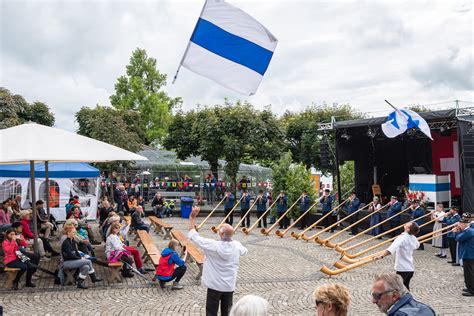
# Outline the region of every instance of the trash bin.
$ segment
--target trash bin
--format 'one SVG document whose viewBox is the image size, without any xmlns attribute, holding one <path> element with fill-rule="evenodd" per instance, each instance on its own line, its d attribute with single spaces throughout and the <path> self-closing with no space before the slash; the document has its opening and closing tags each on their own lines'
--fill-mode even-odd
<svg viewBox="0 0 474 316">
<path fill-rule="evenodd" d="M 193 202 L 193 198 L 189 197 L 181 197 L 180 201 L 181 201 L 180 205 L 181 217 L 184 218 L 189 218 L 190 215 L 192 211 Z"/>
</svg>

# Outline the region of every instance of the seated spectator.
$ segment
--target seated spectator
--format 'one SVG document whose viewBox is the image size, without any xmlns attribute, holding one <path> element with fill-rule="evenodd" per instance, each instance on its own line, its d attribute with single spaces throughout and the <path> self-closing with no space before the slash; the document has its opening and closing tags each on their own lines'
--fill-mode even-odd
<svg viewBox="0 0 474 316">
<path fill-rule="evenodd" d="M 106 242 L 106 246 L 105 251 L 108 262 L 111 263 L 119 262 L 120 261 L 124 263 L 122 271 L 122 275 L 125 277 L 132 277 L 134 276 L 131 270 L 131 267 L 133 263 L 133 257 L 132 253 L 125 248 L 123 243 L 120 238 L 120 224 L 115 223 L 110 226 L 110 230 Z"/>
<path fill-rule="evenodd" d="M 165 287 L 166 282 L 174 281 L 171 290 L 179 290 L 183 288 L 179 283 L 179 282 L 184 275 L 187 268 L 184 260 L 180 258 L 176 251 L 179 247 L 179 241 L 172 239 L 169 243 L 167 248 L 162 251 L 158 266 L 157 266 L 155 274 L 155 279 L 158 279 L 160 284 L 161 289 Z M 179 266 L 175 270 L 175 265 Z"/>
<path fill-rule="evenodd" d="M 42 200 L 38 200 L 35 205 L 36 205 L 37 214 L 38 228 L 40 230 L 44 230 L 44 236 L 45 238 L 49 238 L 51 234 L 52 231 L 55 227 L 51 221 L 50 220 L 50 216 L 49 216 L 44 208 L 44 203 Z"/>
<path fill-rule="evenodd" d="M 245 316 L 249 315 L 256 316 L 264 316 L 268 315 L 268 309 L 269 303 L 264 299 L 258 296 L 252 295 L 246 295 L 240 299 L 232 308 L 230 312 L 230 316 Z"/>
<path fill-rule="evenodd" d="M 102 227 L 102 225 L 106 219 L 107 219 L 110 212 L 113 212 L 114 209 L 111 206 L 108 200 L 104 199 L 101 203 L 99 207 L 99 223 Z"/>
<path fill-rule="evenodd" d="M 159 192 L 157 192 L 152 201 L 151 205 L 153 209 L 155 215 L 160 216 L 161 213 L 164 205 L 164 201 Z"/>
<path fill-rule="evenodd" d="M 9 210 L 8 209 L 9 202 L 8 200 L 4 202 L 3 202 L 1 206 L 0 207 L 0 232 L 3 231 L 5 231 L 11 228 L 11 214 Z"/>
<path fill-rule="evenodd" d="M 30 259 L 32 264 L 37 265 L 39 264 L 39 255 L 29 252 L 27 252 L 25 248 L 27 245 L 26 241 L 20 235 L 18 236 L 13 228 L 11 228 L 6 231 L 5 235 L 5 239 L 2 243 L 2 247 L 4 251 L 4 258 L 3 260 L 5 265 L 10 268 L 19 268 L 20 270 L 13 281 L 13 289 L 18 291 L 18 286 L 22 275 L 26 272 L 26 287 L 36 287 L 36 285 L 32 283 L 32 276 L 37 269 L 27 262 L 22 262 L 17 256 L 17 252 L 20 252 L 24 255 Z"/>
<path fill-rule="evenodd" d="M 167 200 L 164 204 L 160 218 L 161 217 L 172 217 L 173 209 L 174 211 L 175 205 L 174 200 L 170 199 L 172 200 Z"/>
<path fill-rule="evenodd" d="M 135 212 L 136 209 L 138 205 L 138 201 L 136 199 L 134 195 L 130 195 L 128 199 L 128 205 L 130 212 L 131 213 Z"/>
<path fill-rule="evenodd" d="M 143 196 L 140 195 L 138 198 L 138 206 L 141 206 L 142 207 L 145 214 L 146 214 L 145 203 L 146 203 L 144 199 L 143 200 Z"/>
<path fill-rule="evenodd" d="M 74 199 L 75 198 L 71 197 L 70 196 L 69 201 L 65 206 L 66 214 L 66 218 L 69 218 L 71 210 L 74 205 Z"/>
<path fill-rule="evenodd" d="M 75 240 L 76 234 L 76 230 L 74 224 L 69 223 L 64 225 L 64 229 L 66 233 L 66 237 L 61 246 L 61 252 L 63 261 L 62 268 L 65 269 L 79 269 L 79 272 L 77 282 L 77 287 L 83 289 L 89 288 L 84 284 L 84 282 L 88 274 L 92 282 L 95 283 L 103 280 L 96 276 L 95 271 L 92 265 L 92 261 L 81 256 L 78 250 L 77 244 Z"/>
<path fill-rule="evenodd" d="M 134 229 L 139 230 L 144 230 L 147 232 L 149 232 L 149 225 L 145 224 L 142 219 L 143 213 L 144 215 L 143 208 L 139 206 L 138 206 L 136 210 L 137 211 L 132 214 L 132 221 L 131 225 Z"/>
<path fill-rule="evenodd" d="M 72 218 L 76 220 L 78 224 L 78 227 L 83 229 L 87 231 L 87 234 L 89 239 L 93 245 L 98 245 L 102 243 L 100 242 L 95 240 L 94 234 L 91 227 L 87 222 L 87 218 L 88 214 L 87 212 L 83 215 L 78 205 L 74 205 L 71 210 L 70 217 L 68 218 Z"/>
<path fill-rule="evenodd" d="M 22 210 L 20 214 L 22 230 L 21 232 L 28 245 L 34 245 L 34 236 L 30 228 L 31 220 L 30 221 L 31 216 L 31 212 L 28 210 Z M 37 241 L 38 241 L 38 250 L 39 254 L 42 258 L 46 257 L 46 251 L 50 253 L 52 257 L 60 255 L 54 250 L 49 242 L 46 238 L 39 237 Z"/>
<path fill-rule="evenodd" d="M 428 316 L 435 315 L 435 312 L 428 306 L 415 300 L 406 288 L 400 275 L 393 273 L 389 273 L 376 276 L 372 288 L 372 302 L 377 305 L 377 306 L 381 312 L 391 316 L 399 315 Z"/>
<path fill-rule="evenodd" d="M 75 229 L 76 229 L 75 238 L 76 243 L 79 251 L 90 256 L 95 257 L 95 254 L 94 249 L 91 244 L 88 238 L 86 230 L 82 230 L 82 234 L 79 230 L 77 221 L 71 218 L 67 220 L 66 221 L 63 228 L 63 234 L 61 238 L 60 239 L 60 244 L 64 243 L 63 242 L 67 237 L 67 233 L 64 227 L 66 227 L 70 225 L 74 225 Z"/>
<path fill-rule="evenodd" d="M 349 292 L 347 288 L 341 284 L 324 284 L 318 287 L 313 294 L 315 301 L 318 316 L 343 316 L 347 315 L 350 302 L 350 296 Z"/>
<path fill-rule="evenodd" d="M 21 195 L 17 195 L 14 200 L 13 200 L 11 205 L 12 207 L 13 214 L 12 215 L 12 222 L 21 220 L 20 219 L 21 203 Z"/>
</svg>

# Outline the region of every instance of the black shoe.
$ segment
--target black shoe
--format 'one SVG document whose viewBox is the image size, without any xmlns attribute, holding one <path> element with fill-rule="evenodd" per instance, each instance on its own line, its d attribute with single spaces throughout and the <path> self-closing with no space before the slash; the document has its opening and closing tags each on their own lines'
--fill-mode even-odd
<svg viewBox="0 0 474 316">
<path fill-rule="evenodd" d="M 162 289 L 164 289 L 166 286 L 166 282 L 164 281 L 159 281 L 159 284 Z"/>
<path fill-rule="evenodd" d="M 447 255 L 442 255 L 440 256 L 438 257 L 440 258 L 447 258 Z"/>
<path fill-rule="evenodd" d="M 474 293 L 470 292 L 463 292 L 462 295 L 464 296 L 473 297 L 474 295 Z"/>
<path fill-rule="evenodd" d="M 97 277 L 95 273 L 93 273 L 89 275 L 91 280 L 91 282 L 96 283 L 102 281 L 102 279 Z"/>
<path fill-rule="evenodd" d="M 450 260 L 451 261 L 447 261 L 447 263 L 451 263 L 449 264 L 456 263 L 454 261 Z"/>
<path fill-rule="evenodd" d="M 13 282 L 12 287 L 13 290 L 18 290 L 19 289 L 19 285 L 18 282 Z"/>
<path fill-rule="evenodd" d="M 30 287 L 33 288 L 37 286 L 35 284 L 30 282 L 31 283 L 26 283 L 25 285 L 26 287 Z"/>
<path fill-rule="evenodd" d="M 77 283 L 77 288 L 82 289 L 88 289 L 88 288 L 85 284 L 83 279 L 79 279 Z"/>
<path fill-rule="evenodd" d="M 434 256 L 438 257 L 441 257 L 441 254 L 437 254 Z"/>
<path fill-rule="evenodd" d="M 462 288 L 464 289 L 461 291 L 465 292 L 469 292 L 470 291 L 466 288 Z"/>
<path fill-rule="evenodd" d="M 458 263 L 453 263 L 452 266 L 460 266 L 460 264 Z"/>
</svg>

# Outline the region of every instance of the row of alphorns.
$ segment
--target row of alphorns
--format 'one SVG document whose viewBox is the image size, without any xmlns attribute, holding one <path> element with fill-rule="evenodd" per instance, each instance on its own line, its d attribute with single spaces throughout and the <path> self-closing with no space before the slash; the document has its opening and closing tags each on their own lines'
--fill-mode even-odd
<svg viewBox="0 0 474 316">
<path fill-rule="evenodd" d="M 362 256 L 393 241 L 397 236 L 383 241 L 356 253 L 350 253 L 348 252 L 400 229 L 407 223 L 405 223 L 350 246 L 343 248 L 343 246 L 360 236 L 402 214 L 410 209 L 410 207 L 406 208 L 382 221 L 344 240 L 337 242 L 332 241 L 346 231 L 359 224 L 371 216 L 383 210 L 390 205 L 389 203 L 359 219 L 352 224 L 325 239 L 319 238 L 323 233 L 327 232 L 356 214 L 371 206 L 373 202 L 368 204 L 340 220 L 309 236 L 305 234 L 315 227 L 327 217 L 339 210 L 350 199 L 347 198 L 300 233 L 291 232 L 291 236 L 296 239 L 302 239 L 308 242 L 313 241 L 318 244 L 334 250 L 340 253 L 340 259 L 343 263 L 338 261 L 333 264 L 337 269 L 332 270 L 325 266 L 321 267 L 320 271 L 328 275 L 336 275 L 359 267 L 378 260 L 379 256 L 384 251 L 380 251 L 363 257 Z M 453 224 L 421 236 L 417 238 L 420 243 L 429 241 L 434 238 L 448 233 L 455 224 Z M 286 229 L 282 231 L 278 230 L 274 232 L 282 239 L 287 233 L 293 227 L 321 201 L 317 200 Z M 303 196 L 302 194 L 273 225 L 267 229 L 262 227 L 261 233 L 268 236 L 273 229 L 278 225 L 297 204 Z M 268 214 L 276 203 L 278 199 L 277 198 L 250 228 L 242 227 L 242 232 L 248 235 L 252 231 L 262 218 Z M 223 219 L 218 226 L 212 226 L 211 229 L 214 233 L 218 232 L 220 228 L 232 214 L 243 198 L 242 196 L 228 214 Z M 195 227 L 197 231 L 202 228 L 205 223 L 225 200 L 225 197 L 217 205 L 199 225 Z M 237 232 L 239 227 L 258 201 L 258 197 L 234 228 L 234 232 Z M 435 218 L 419 226 L 421 228 L 434 222 Z M 428 213 L 409 222 L 424 218 L 432 214 Z"/>
</svg>

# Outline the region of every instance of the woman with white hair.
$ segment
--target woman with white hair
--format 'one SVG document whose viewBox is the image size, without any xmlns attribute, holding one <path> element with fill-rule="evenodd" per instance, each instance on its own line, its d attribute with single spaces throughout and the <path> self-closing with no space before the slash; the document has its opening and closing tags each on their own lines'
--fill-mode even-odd
<svg viewBox="0 0 474 316">
<path fill-rule="evenodd" d="M 268 315 L 268 309 L 269 303 L 265 299 L 258 296 L 252 295 L 246 295 L 239 300 L 232 308 L 230 312 L 230 316 L 264 316 Z"/>
</svg>

